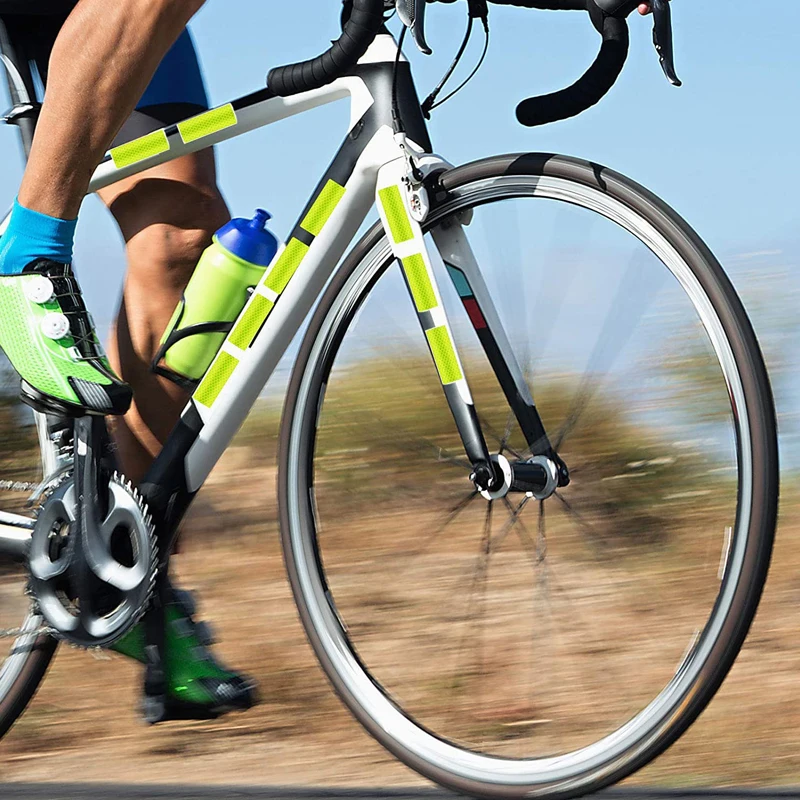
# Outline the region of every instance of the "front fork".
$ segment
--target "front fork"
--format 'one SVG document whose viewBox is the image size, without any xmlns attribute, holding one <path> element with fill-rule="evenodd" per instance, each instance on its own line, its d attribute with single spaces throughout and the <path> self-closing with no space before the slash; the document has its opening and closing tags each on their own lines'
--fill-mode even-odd
<svg viewBox="0 0 800 800">
<path fill-rule="evenodd" d="M 401 157 L 383 166 L 378 177 L 377 205 L 394 254 L 400 265 L 467 456 L 473 468 L 472 478 L 479 489 L 490 492 L 498 490 L 507 478 L 489 453 L 444 305 L 422 228 L 428 210 L 426 190 L 417 169 L 401 144 Z M 525 437 L 531 459 L 544 456 L 556 467 L 558 485 L 563 486 L 570 482 L 566 466 L 554 451 L 534 403 L 524 374 L 515 355 L 467 237 L 462 222 L 455 215 L 431 230 L 432 238 L 479 339 L 489 362 Z M 523 481 L 539 483 L 528 469 Z M 549 482 L 546 470 L 542 469 L 541 485 Z"/>
</svg>

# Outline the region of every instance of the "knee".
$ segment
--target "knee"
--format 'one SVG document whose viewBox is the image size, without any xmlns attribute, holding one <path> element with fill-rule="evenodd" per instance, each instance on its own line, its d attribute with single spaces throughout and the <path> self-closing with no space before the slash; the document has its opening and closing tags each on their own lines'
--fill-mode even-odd
<svg viewBox="0 0 800 800">
<path fill-rule="evenodd" d="M 129 191 L 116 198 L 110 207 L 128 244 L 130 269 L 157 272 L 160 281 L 179 286 L 186 284 L 204 249 L 211 243 L 213 234 L 228 221 L 229 215 L 226 204 L 216 187 L 197 187 L 175 181 L 157 180 L 142 180 Z"/>
</svg>

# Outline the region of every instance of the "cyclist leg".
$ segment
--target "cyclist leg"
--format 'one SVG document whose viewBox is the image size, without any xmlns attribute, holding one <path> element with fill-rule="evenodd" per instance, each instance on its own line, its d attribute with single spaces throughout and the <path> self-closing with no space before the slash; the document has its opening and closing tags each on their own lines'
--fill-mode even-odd
<svg viewBox="0 0 800 800">
<path fill-rule="evenodd" d="M 126 242 L 128 266 L 122 303 L 109 348 L 112 365 L 134 389 L 134 403 L 128 414 L 115 420 L 115 437 L 122 471 L 137 483 L 171 431 L 188 397 L 175 385 L 150 373 L 150 365 L 162 334 L 201 255 L 216 230 L 229 220 L 228 210 L 217 185 L 214 152 L 210 149 L 172 161 L 109 187 L 99 193 L 115 217 Z M 253 683 L 220 664 L 211 654 L 203 627 L 194 623 L 192 604 L 185 593 L 174 592 L 165 613 L 165 656 L 169 718 L 215 716 L 227 710 L 247 708 L 254 702 Z M 165 57 L 133 116 L 128 120 L 114 144 L 137 138 L 207 109 L 208 103 L 196 54 L 188 33 L 184 33 Z M 117 651 L 144 662 L 144 638 L 141 625 L 114 647 Z"/>
<path fill-rule="evenodd" d="M 138 483 L 172 429 L 187 401 L 187 394 L 172 383 L 152 374 L 150 366 L 160 339 L 203 250 L 211 243 L 212 234 L 231 218 L 216 182 L 216 168 L 213 150 L 206 150 L 168 163 L 112 185 L 99 193 L 116 219 L 126 243 L 128 267 L 122 304 L 111 339 L 109 354 L 114 368 L 134 389 L 134 402 L 127 416 L 116 420 L 115 431 L 121 467 L 128 478 Z M 203 77 L 191 36 L 185 30 L 164 58 L 131 118 L 126 122 L 113 144 L 117 145 L 145 135 L 207 110 L 209 106 Z"/>
<path fill-rule="evenodd" d="M 146 88 L 157 67 L 203 0 L 121 0 L 110 4 L 102 0 L 81 0 L 58 35 L 51 57 L 47 95 L 19 195 L 0 246 L 0 306 L 3 322 L 0 331 L 0 344 L 23 380 L 23 396 L 37 407 L 64 413 L 125 413 L 131 402 L 131 389 L 114 374 L 103 354 L 70 266 L 76 219 L 92 173 Z"/>
<path fill-rule="evenodd" d="M 150 367 L 161 337 L 204 249 L 210 244 L 213 233 L 229 219 L 227 208 L 216 184 L 214 151 L 206 150 L 173 161 L 116 184 L 99 193 L 113 214 L 125 239 L 128 266 L 121 305 L 108 347 L 110 360 L 115 370 L 134 389 L 134 399 L 129 413 L 114 420 L 114 432 L 121 469 L 135 484 L 139 482 L 171 431 L 187 401 L 188 394 L 173 383 L 152 373 Z"/>
</svg>

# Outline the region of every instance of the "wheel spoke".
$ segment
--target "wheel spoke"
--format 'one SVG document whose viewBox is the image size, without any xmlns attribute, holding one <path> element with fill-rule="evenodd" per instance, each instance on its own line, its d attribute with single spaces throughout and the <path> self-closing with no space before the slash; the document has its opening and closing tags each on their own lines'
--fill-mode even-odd
<svg viewBox="0 0 800 800">
<path fill-rule="evenodd" d="M 499 449 L 497 453 L 502 454 L 508 452 L 517 459 L 521 458 L 518 452 L 508 444 L 508 439 L 513 428 L 513 422 L 509 420 L 506 424 L 506 427 L 502 436 L 496 429 L 483 415 L 479 415 L 479 420 L 482 430 L 489 434 L 490 438 L 495 441 Z M 514 419 L 513 410 L 509 416 Z"/>
<path fill-rule="evenodd" d="M 638 247 L 631 257 L 605 319 L 599 336 L 591 353 L 585 372 L 565 420 L 553 443 L 554 449 L 558 452 L 569 435 L 576 427 L 602 382 L 620 354 L 631 338 L 639 323 L 660 289 L 666 281 L 666 270 L 659 271 L 657 280 L 648 282 L 647 277 L 653 271 L 642 268 L 648 263 L 648 252 Z"/>
<path fill-rule="evenodd" d="M 601 548 L 605 548 L 606 544 L 605 539 L 596 528 L 589 523 L 581 513 L 577 511 L 571 503 L 559 492 L 555 492 L 554 496 L 558 499 L 569 516 L 578 526 L 582 530 L 587 533 L 594 544 Z"/>
<path fill-rule="evenodd" d="M 478 556 L 474 565 L 467 602 L 466 615 L 466 624 L 460 638 L 460 643 L 457 649 L 451 691 L 456 694 L 461 683 L 462 676 L 459 666 L 463 664 L 472 648 L 477 655 L 477 664 L 473 664 L 478 675 L 483 675 L 485 664 L 485 640 L 483 634 L 486 605 L 486 590 L 489 568 L 489 563 L 493 550 L 493 543 L 491 529 L 494 503 L 490 500 L 487 504 Z M 477 680 L 478 699 L 477 706 L 481 707 L 481 694 L 484 682 Z M 477 646 L 470 647 L 477 639 Z"/>
</svg>

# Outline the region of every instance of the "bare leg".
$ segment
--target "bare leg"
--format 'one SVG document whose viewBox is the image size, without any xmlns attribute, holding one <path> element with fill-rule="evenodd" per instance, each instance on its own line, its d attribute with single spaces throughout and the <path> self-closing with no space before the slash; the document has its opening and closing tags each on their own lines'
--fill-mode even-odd
<svg viewBox="0 0 800 800">
<path fill-rule="evenodd" d="M 115 437 L 119 450 L 120 464 L 127 478 L 139 482 L 176 422 L 187 400 L 187 394 L 173 384 L 152 374 L 149 369 L 162 335 L 203 250 L 210 244 L 212 234 L 229 219 L 227 207 L 217 188 L 213 150 L 206 150 L 155 168 L 103 190 L 100 195 L 115 216 L 127 244 L 128 270 L 122 303 L 109 349 L 109 356 L 116 371 L 134 390 L 134 403 L 127 416 L 115 420 Z"/>
<path fill-rule="evenodd" d="M 162 59 L 195 12 L 203 5 L 203 0 L 81 0 L 67 21 L 57 40 L 51 56 L 47 96 L 38 125 L 30 158 L 19 194 L 19 201 L 26 208 L 61 219 L 75 219 L 92 174 L 115 136 L 138 102 Z"/>
</svg>

